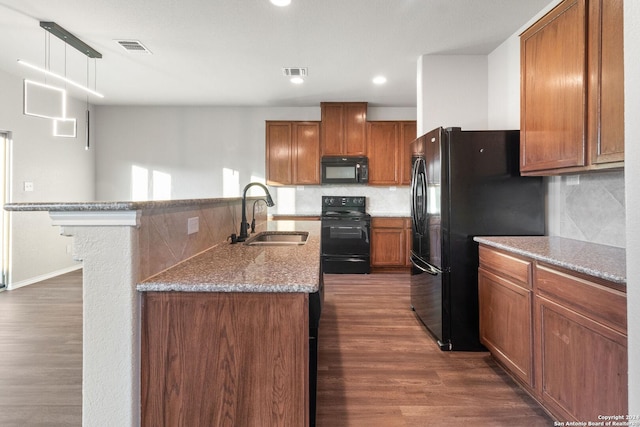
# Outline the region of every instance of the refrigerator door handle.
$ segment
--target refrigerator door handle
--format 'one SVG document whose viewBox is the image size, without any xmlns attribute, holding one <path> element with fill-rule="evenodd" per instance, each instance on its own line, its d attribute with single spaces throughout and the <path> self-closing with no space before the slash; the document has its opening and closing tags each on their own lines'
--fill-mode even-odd
<svg viewBox="0 0 640 427">
<path fill-rule="evenodd" d="M 423 272 L 436 276 L 443 273 L 442 271 L 435 267 L 421 260 L 415 256 L 412 252 L 410 258 L 412 265 Z"/>
</svg>

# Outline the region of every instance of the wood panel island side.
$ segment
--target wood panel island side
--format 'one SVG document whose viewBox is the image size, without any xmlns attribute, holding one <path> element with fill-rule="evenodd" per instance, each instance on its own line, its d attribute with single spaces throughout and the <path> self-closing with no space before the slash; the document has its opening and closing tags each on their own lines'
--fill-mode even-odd
<svg viewBox="0 0 640 427">
<path fill-rule="evenodd" d="M 309 239 L 305 245 L 250 246 L 243 244 L 222 244 L 138 284 L 137 289 L 142 292 L 142 426 L 174 426 L 178 425 L 307 426 L 314 422 L 314 401 L 316 355 L 318 316 L 310 312 L 318 309 L 320 284 L 319 222 L 269 222 L 267 228 L 310 231 Z"/>
</svg>

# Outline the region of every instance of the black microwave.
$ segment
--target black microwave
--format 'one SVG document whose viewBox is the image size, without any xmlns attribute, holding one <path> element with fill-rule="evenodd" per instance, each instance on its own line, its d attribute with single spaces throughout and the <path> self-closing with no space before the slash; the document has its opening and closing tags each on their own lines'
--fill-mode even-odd
<svg viewBox="0 0 640 427">
<path fill-rule="evenodd" d="M 368 183 L 368 158 L 361 156 L 356 157 L 340 156 L 326 156 L 321 158 L 321 164 L 322 184 L 364 184 Z"/>
</svg>

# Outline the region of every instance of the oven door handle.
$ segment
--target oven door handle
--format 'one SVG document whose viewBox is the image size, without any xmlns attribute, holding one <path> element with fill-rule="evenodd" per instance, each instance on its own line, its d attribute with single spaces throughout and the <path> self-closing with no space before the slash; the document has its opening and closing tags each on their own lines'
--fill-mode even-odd
<svg viewBox="0 0 640 427">
<path fill-rule="evenodd" d="M 442 271 L 436 267 L 418 258 L 413 252 L 410 257 L 410 262 L 411 260 L 412 265 L 421 271 L 435 276 L 442 274 Z"/>
</svg>

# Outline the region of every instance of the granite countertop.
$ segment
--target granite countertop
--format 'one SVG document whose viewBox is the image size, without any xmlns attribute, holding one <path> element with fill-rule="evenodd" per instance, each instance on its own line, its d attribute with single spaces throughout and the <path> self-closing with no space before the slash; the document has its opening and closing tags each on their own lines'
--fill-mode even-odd
<svg viewBox="0 0 640 427">
<path fill-rule="evenodd" d="M 622 285 L 626 285 L 626 249 L 553 236 L 510 236 L 508 237 L 475 237 L 474 240 L 480 243 L 527 257 L 553 265 L 589 275 Z"/>
<path fill-rule="evenodd" d="M 187 199 L 156 201 L 105 201 L 83 202 L 41 202 L 9 203 L 4 205 L 4 209 L 8 211 L 123 211 L 138 210 L 156 208 L 167 208 L 196 205 L 206 205 L 216 203 L 234 201 L 242 198 L 236 198 Z M 254 198 L 248 197 L 248 200 Z"/>
<path fill-rule="evenodd" d="M 306 244 L 293 246 L 251 246 L 240 243 L 236 244 L 222 243 L 173 267 L 145 280 L 137 285 L 137 291 L 221 292 L 291 292 L 312 293 L 318 291 L 320 276 L 320 223 L 315 221 L 268 221 L 267 231 L 309 231 L 309 236 Z"/>
</svg>

